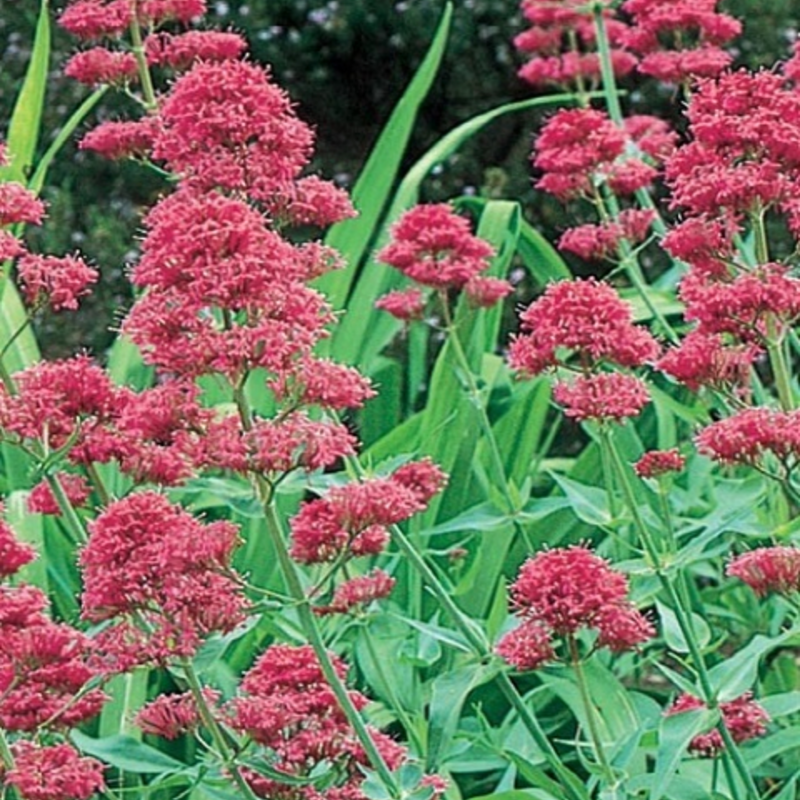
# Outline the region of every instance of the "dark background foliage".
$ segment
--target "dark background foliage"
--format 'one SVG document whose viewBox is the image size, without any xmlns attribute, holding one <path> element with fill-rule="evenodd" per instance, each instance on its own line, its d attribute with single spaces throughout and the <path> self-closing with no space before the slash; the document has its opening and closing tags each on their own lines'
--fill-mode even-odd
<svg viewBox="0 0 800 800">
<path fill-rule="evenodd" d="M 241 31 L 250 42 L 253 59 L 271 65 L 276 80 L 293 96 L 302 117 L 316 127 L 318 139 L 314 169 L 350 186 L 384 122 L 422 59 L 444 4 L 441 0 L 259 0 L 242 2 L 211 2 L 206 25 Z M 160 178 L 135 164 L 110 164 L 70 146 L 63 150 L 43 193 L 50 207 L 46 226 L 31 233 L 31 247 L 43 252 L 81 251 L 102 268 L 102 282 L 77 315 L 44 317 L 38 333 L 49 356 L 60 356 L 84 348 L 101 355 L 113 336 L 112 328 L 129 301 L 124 265 L 134 258 L 140 214 L 164 185 Z M 519 60 L 510 41 L 523 25 L 516 1 L 510 0 L 460 0 L 456 5 L 454 24 L 445 64 L 425 106 L 408 155 L 409 163 L 451 127 L 485 109 L 530 95 L 530 89 L 515 77 Z M 529 219 L 550 235 L 556 234 L 564 219 L 558 206 L 531 189 L 528 158 L 536 117 L 515 115 L 499 121 L 441 167 L 426 186 L 426 200 L 440 200 L 466 191 L 522 199 Z M 745 21 L 745 33 L 737 43 L 737 63 L 766 68 L 787 55 L 800 17 L 800 0 L 731 0 L 721 5 Z M 0 0 L 0 132 L 5 128 L 28 58 L 39 3 Z M 61 77 L 60 68 L 75 46 L 74 40 L 57 30 L 42 148 L 88 90 Z M 108 95 L 91 120 L 125 116 L 132 109 L 126 99 Z M 640 107 L 668 109 L 674 98 L 665 92 L 646 95 L 632 91 L 629 101 Z"/>
</svg>

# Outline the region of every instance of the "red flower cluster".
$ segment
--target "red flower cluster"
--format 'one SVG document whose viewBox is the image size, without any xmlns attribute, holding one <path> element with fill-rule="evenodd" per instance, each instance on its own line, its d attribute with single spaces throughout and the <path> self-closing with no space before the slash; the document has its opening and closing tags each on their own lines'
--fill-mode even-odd
<svg viewBox="0 0 800 800">
<path fill-rule="evenodd" d="M 428 459 L 404 465 L 387 478 L 378 478 L 333 489 L 324 497 L 304 504 L 292 521 L 292 557 L 303 563 L 316 563 L 334 560 L 347 550 L 351 556 L 376 554 L 382 551 L 389 537 L 388 526 L 398 523 L 423 510 L 429 501 L 444 485 L 445 475 Z"/>
<path fill-rule="evenodd" d="M 103 765 L 95 759 L 83 757 L 69 744 L 42 746 L 21 740 L 11 748 L 15 766 L 4 775 L 4 784 L 15 788 L 24 800 L 86 800 L 105 788 L 103 776 Z"/>
<path fill-rule="evenodd" d="M 533 159 L 534 166 L 545 173 L 535 186 L 564 201 L 580 197 L 594 198 L 600 181 L 605 182 L 612 191 L 621 195 L 629 195 L 651 183 L 657 175 L 657 169 L 642 158 L 626 153 L 630 142 L 655 163 L 659 163 L 670 151 L 675 139 L 664 123 L 651 117 L 632 117 L 624 130 L 616 126 L 604 112 L 590 108 L 560 110 L 546 123 L 536 141 Z"/>
<path fill-rule="evenodd" d="M 642 56 L 638 71 L 666 82 L 681 83 L 700 78 L 718 76 L 730 63 L 733 57 L 721 48 L 741 32 L 741 24 L 731 16 L 715 11 L 719 0 L 626 0 L 621 8 L 633 18 L 633 25 L 622 37 L 623 44 Z"/>
<path fill-rule="evenodd" d="M 655 450 L 646 452 L 634 465 L 634 470 L 640 478 L 655 478 L 669 473 L 682 471 L 685 465 L 685 458 L 675 449 L 661 451 Z"/>
<path fill-rule="evenodd" d="M 769 721 L 769 717 L 765 710 L 747 693 L 731 701 L 720 703 L 719 707 L 723 723 L 730 733 L 734 742 L 738 744 L 763 735 L 766 730 L 766 725 Z M 694 737 L 689 744 L 689 750 L 699 757 L 714 758 L 724 751 L 725 745 L 721 734 L 717 729 Z M 693 695 L 682 694 L 665 713 L 669 716 L 705 707 L 703 701 Z"/>
<path fill-rule="evenodd" d="M 487 259 L 493 255 L 493 250 L 486 242 L 471 233 L 468 219 L 458 216 L 448 204 L 417 205 L 405 213 L 391 228 L 392 241 L 377 254 L 376 259 L 392 266 L 417 283 L 440 291 L 453 290 L 464 290 L 469 300 L 476 306 L 490 307 L 512 291 L 512 287 L 507 281 L 480 275 L 489 267 Z M 378 300 L 377 306 L 403 320 L 421 317 L 424 307 L 423 297 L 417 289 L 391 293 Z"/>
<path fill-rule="evenodd" d="M 526 376 L 534 376 L 550 368 L 569 365 L 574 360 L 584 373 L 571 384 L 561 383 L 556 386 L 556 399 L 568 408 L 567 414 L 578 419 L 620 419 L 638 414 L 649 398 L 646 388 L 638 378 L 624 374 L 599 372 L 603 364 L 614 364 L 624 367 L 637 367 L 654 358 L 659 352 L 659 345 L 646 330 L 633 324 L 630 309 L 609 285 L 591 279 L 553 283 L 521 316 L 522 332 L 513 339 L 509 351 L 509 364 Z"/>
<path fill-rule="evenodd" d="M 152 662 L 161 663 L 175 655 L 192 655 L 205 635 L 215 631 L 230 631 L 245 618 L 245 600 L 230 564 L 232 553 L 238 542 L 238 527 L 228 522 L 202 523 L 161 495 L 143 491 L 112 503 L 90 525 L 90 538 L 80 557 L 84 581 L 82 601 L 83 617 L 92 621 L 115 620 L 115 625 L 99 634 L 108 655 L 117 657 L 123 669 L 131 664 Z"/>
<path fill-rule="evenodd" d="M 587 224 L 568 229 L 561 237 L 558 243 L 559 249 L 571 252 L 586 260 L 617 260 L 620 243 L 624 240 L 633 245 L 640 243 L 646 238 L 651 224 L 655 216 L 655 212 L 627 209 L 621 212 L 618 222 L 605 222 L 598 224 Z"/>
<path fill-rule="evenodd" d="M 368 764 L 365 754 L 338 703 L 310 646 L 294 647 L 283 645 L 271 645 L 244 676 L 241 683 L 242 696 L 232 702 L 232 726 L 272 752 L 272 768 L 291 777 L 308 777 L 316 765 L 328 761 L 339 778 L 338 784 L 322 793 L 311 784 L 294 786 L 263 777 L 254 770 L 246 770 L 247 779 L 257 796 L 290 800 L 320 800 L 324 798 L 363 798 L 358 790 L 365 777 L 360 767 Z M 380 732 L 370 728 L 370 735 L 390 769 L 397 769 L 406 757 L 404 749 Z M 363 708 L 368 699 L 354 690 L 349 696 L 357 708 Z M 346 676 L 346 665 L 333 655 L 334 667 L 341 680 Z"/>
<path fill-rule="evenodd" d="M 521 78 L 534 86 L 554 85 L 571 89 L 579 87 L 586 89 L 594 88 L 600 81 L 599 57 L 596 51 L 596 37 L 591 11 L 583 0 L 522 0 L 522 10 L 525 18 L 532 26 L 514 38 L 514 43 L 518 50 L 532 58 L 517 73 Z M 612 46 L 611 57 L 615 75 L 622 77 L 630 73 L 636 65 L 636 57 L 621 46 L 628 26 L 614 18 L 611 10 L 605 9 L 603 13 L 608 36 Z M 570 48 L 565 51 L 563 44 L 566 39 Z"/>
<path fill-rule="evenodd" d="M 755 407 L 740 411 L 729 417 L 713 423 L 699 432 L 695 440 L 700 453 L 726 464 L 743 464 L 762 468 L 765 454 L 772 454 L 787 472 L 797 464 L 800 451 L 800 411 L 784 412 L 761 407 Z"/>
<path fill-rule="evenodd" d="M 765 595 L 771 593 L 788 594 L 800 591 L 800 548 L 792 546 L 761 547 L 733 559 L 727 567 L 726 575 L 738 578 L 748 585 L 759 595 Z"/>
<path fill-rule="evenodd" d="M 59 18 L 59 25 L 76 37 L 86 40 L 92 40 L 107 37 L 118 37 L 125 33 L 134 21 L 134 14 L 139 24 L 146 28 L 174 21 L 185 23 L 204 14 L 206 10 L 205 0 L 141 0 L 135 4 L 127 0 L 72 0 Z"/>
<path fill-rule="evenodd" d="M 194 732 L 202 723 L 194 696 L 189 692 L 179 694 L 161 695 L 144 706 L 136 715 L 135 724 L 145 733 L 172 740 L 184 734 Z M 220 699 L 220 693 L 207 687 L 203 692 L 204 700 L 209 707 L 214 707 Z"/>
<path fill-rule="evenodd" d="M 553 638 L 572 638 L 580 629 L 593 628 L 599 632 L 598 644 L 619 652 L 632 648 L 654 636 L 653 627 L 627 599 L 628 583 L 624 575 L 611 569 L 606 561 L 584 547 L 574 546 L 566 548 L 557 548 L 537 554 L 523 565 L 510 591 L 523 623 L 504 637 L 496 648 L 500 656 L 519 669 L 530 670 L 555 657 Z"/>
<path fill-rule="evenodd" d="M 362 608 L 374 601 L 387 597 L 395 586 L 396 580 L 380 569 L 375 569 L 371 573 L 350 579 L 339 585 L 336 589 L 332 599 L 328 605 L 315 607 L 315 612 L 320 615 L 339 614 L 345 614 Z"/>
</svg>

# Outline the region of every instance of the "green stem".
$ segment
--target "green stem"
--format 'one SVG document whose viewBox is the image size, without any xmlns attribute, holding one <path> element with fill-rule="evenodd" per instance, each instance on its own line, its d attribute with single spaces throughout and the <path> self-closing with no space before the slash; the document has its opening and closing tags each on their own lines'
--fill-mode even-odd
<svg viewBox="0 0 800 800">
<path fill-rule="evenodd" d="M 16 386 L 6 365 L 4 359 L 0 358 L 0 379 L 7 393 L 12 396 L 17 394 Z"/>
<path fill-rule="evenodd" d="M 147 62 L 144 49 L 140 24 L 138 18 L 134 12 L 133 20 L 130 27 L 133 54 L 136 60 L 144 98 L 144 104 L 146 109 L 151 112 L 157 110 L 157 103 L 156 96 L 152 79 Z"/>
<path fill-rule="evenodd" d="M 188 658 L 183 658 L 180 662 L 188 685 L 198 710 L 199 715 L 204 725 L 210 734 L 219 755 L 241 793 L 248 800 L 258 800 L 252 789 L 242 775 L 236 762 L 222 729 L 209 708 L 202 691 L 202 687 L 191 662 Z"/>
<path fill-rule="evenodd" d="M 608 438 L 611 453 L 626 503 L 631 514 L 640 539 L 662 588 L 667 596 L 689 651 L 699 682 L 703 701 L 710 710 L 719 706 L 701 648 L 697 640 L 691 618 L 691 611 L 685 608 L 681 597 L 669 577 L 664 573 L 660 553 L 640 513 L 633 489 L 621 457 L 615 445 L 610 431 L 604 430 L 603 434 Z M 760 796 L 754 781 L 738 749 L 722 719 L 719 720 L 718 729 L 726 746 L 725 757 L 730 757 L 744 781 L 750 800 L 757 800 Z M 738 800 L 738 791 L 734 784 L 731 788 Z"/>
<path fill-rule="evenodd" d="M 399 721 L 413 745 L 417 757 L 424 757 L 425 747 L 414 724 L 413 724 L 395 690 L 392 682 L 387 675 L 383 666 L 383 662 L 376 652 L 369 632 L 365 630 L 364 641 L 371 661 L 385 689 L 393 709 L 397 715 Z"/>
<path fill-rule="evenodd" d="M 456 604 L 447 590 L 441 583 L 431 568 L 399 527 L 392 526 L 391 531 L 393 540 L 403 554 L 429 587 L 441 606 L 451 619 L 477 657 L 483 661 L 489 659 L 492 655 L 491 647 L 482 631 Z M 529 709 L 505 671 L 501 671 L 495 679 L 501 692 L 517 713 L 521 721 L 555 773 L 568 789 L 573 800 L 586 800 L 575 788 L 575 777 L 565 765 L 547 737 L 538 720 Z"/>
<path fill-rule="evenodd" d="M 70 502 L 56 475 L 48 474 L 46 480 L 62 515 L 75 541 L 84 545 L 88 540 L 88 536 L 83 523 Z"/>
<path fill-rule="evenodd" d="M 774 315 L 769 315 L 767 322 L 767 351 L 774 378 L 780 406 L 783 411 L 790 411 L 795 408 L 794 395 L 791 383 L 791 379 L 784 351 L 783 342 L 776 329 L 776 321 Z"/>
<path fill-rule="evenodd" d="M 607 758 L 597 723 L 595 708 L 590 696 L 577 644 L 574 637 L 570 635 L 568 639 L 568 645 L 571 663 L 574 671 L 582 703 L 585 710 L 588 728 L 595 756 L 603 771 L 609 786 L 613 786 L 618 782 Z"/>
<path fill-rule="evenodd" d="M 85 467 L 91 483 L 97 494 L 102 506 L 107 507 L 111 500 L 111 498 L 100 475 L 94 462 L 89 462 Z"/>
<path fill-rule="evenodd" d="M 334 667 L 329 655 L 309 601 L 304 592 L 297 569 L 289 554 L 276 510 L 265 480 L 257 478 L 270 539 L 277 556 L 288 592 L 296 604 L 296 609 L 304 632 L 317 657 L 324 676 L 366 753 L 369 760 L 392 798 L 401 798 L 401 793 L 393 775 L 376 746 L 374 741 Z"/>
</svg>

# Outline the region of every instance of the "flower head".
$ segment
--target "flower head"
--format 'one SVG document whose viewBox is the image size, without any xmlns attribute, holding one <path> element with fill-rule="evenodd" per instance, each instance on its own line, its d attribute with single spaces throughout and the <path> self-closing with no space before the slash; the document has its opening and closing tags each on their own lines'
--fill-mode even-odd
<svg viewBox="0 0 800 800">
<path fill-rule="evenodd" d="M 26 741 L 20 741 L 13 746 L 14 766 L 4 776 L 5 785 L 15 787 L 24 800 L 88 800 L 94 793 L 104 789 L 103 764 L 92 758 L 82 757 L 71 745 L 65 744 L 42 747 Z"/>
<path fill-rule="evenodd" d="M 771 593 L 787 594 L 800 591 L 800 548 L 789 546 L 775 546 L 754 549 L 735 558 L 728 564 L 726 575 L 738 578 L 748 585 L 759 595 L 765 595 Z"/>
</svg>

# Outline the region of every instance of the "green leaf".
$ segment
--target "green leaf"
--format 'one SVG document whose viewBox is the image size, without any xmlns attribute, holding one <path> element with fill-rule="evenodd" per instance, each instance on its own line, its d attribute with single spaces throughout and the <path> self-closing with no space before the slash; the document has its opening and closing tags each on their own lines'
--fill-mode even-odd
<svg viewBox="0 0 800 800">
<path fill-rule="evenodd" d="M 792 631 L 788 631 L 773 638 L 757 634 L 750 643 L 744 648 L 714 667 L 709 672 L 709 678 L 713 689 L 718 698 L 722 702 L 733 700 L 752 688 L 757 677 L 760 658 L 770 651 L 780 646 L 792 638 L 797 639 L 798 634 Z"/>
<path fill-rule="evenodd" d="M 676 652 L 685 653 L 691 652 L 689 646 L 679 625 L 677 617 L 673 611 L 662 603 L 655 601 L 662 626 L 662 630 L 667 646 Z M 695 613 L 691 613 L 691 622 L 697 643 L 701 649 L 707 646 L 711 639 L 711 632 L 710 628 L 704 619 Z"/>
<path fill-rule="evenodd" d="M 427 763 L 427 769 L 435 771 L 443 755 L 447 750 L 458 726 L 464 704 L 471 691 L 493 677 L 496 671 L 495 667 L 479 664 L 469 664 L 455 670 L 444 673 L 433 681 L 429 714 L 429 725 Z"/>
<path fill-rule="evenodd" d="M 166 754 L 127 735 L 118 735 L 96 739 L 74 729 L 70 735 L 74 743 L 82 752 L 100 759 L 110 765 L 127 772 L 143 774 L 160 774 L 186 770 L 189 766 Z"/>
<path fill-rule="evenodd" d="M 140 741 L 142 736 L 141 731 L 132 724 L 133 716 L 146 703 L 149 674 L 149 669 L 141 668 L 123 675 L 118 675 L 111 679 L 104 690 L 111 698 L 103 707 L 99 723 L 100 740 L 117 735 L 125 735 Z"/>
<path fill-rule="evenodd" d="M 0 181 L 16 181 L 24 184 L 33 164 L 39 137 L 47 83 L 51 36 L 48 4 L 47 0 L 41 0 L 40 9 L 31 56 L 22 87 L 15 103 L 7 133 L 6 142 L 11 163 L 6 167 L 0 167 Z"/>
<path fill-rule="evenodd" d="M 778 731 L 774 734 L 768 736 L 743 749 L 743 756 L 749 768 L 754 770 L 770 759 L 783 754 L 793 752 L 796 759 L 800 751 L 800 726 L 793 726 Z"/>
<path fill-rule="evenodd" d="M 55 157 L 64 145 L 71 137 L 75 131 L 107 91 L 110 86 L 104 86 L 99 88 L 86 98 L 67 120 L 36 166 L 35 170 L 28 183 L 28 188 L 36 194 L 40 192 L 44 184 L 48 170 Z"/>
<path fill-rule="evenodd" d="M 572 278 L 570 270 L 559 254 L 543 235 L 526 222 L 521 224 L 521 233 L 518 250 L 523 262 L 541 288 L 551 282 Z"/>
<path fill-rule="evenodd" d="M 691 740 L 697 735 L 710 729 L 717 721 L 718 713 L 707 709 L 699 709 L 663 717 L 659 727 L 659 741 L 652 787 L 648 800 L 661 800 L 667 790 L 670 783 Z"/>
<path fill-rule="evenodd" d="M 608 496 L 605 491 L 597 487 L 584 484 L 556 473 L 550 473 L 555 481 L 565 494 L 575 515 L 582 521 L 593 526 L 608 526 L 612 521 L 612 517 L 608 507 Z"/>
</svg>

